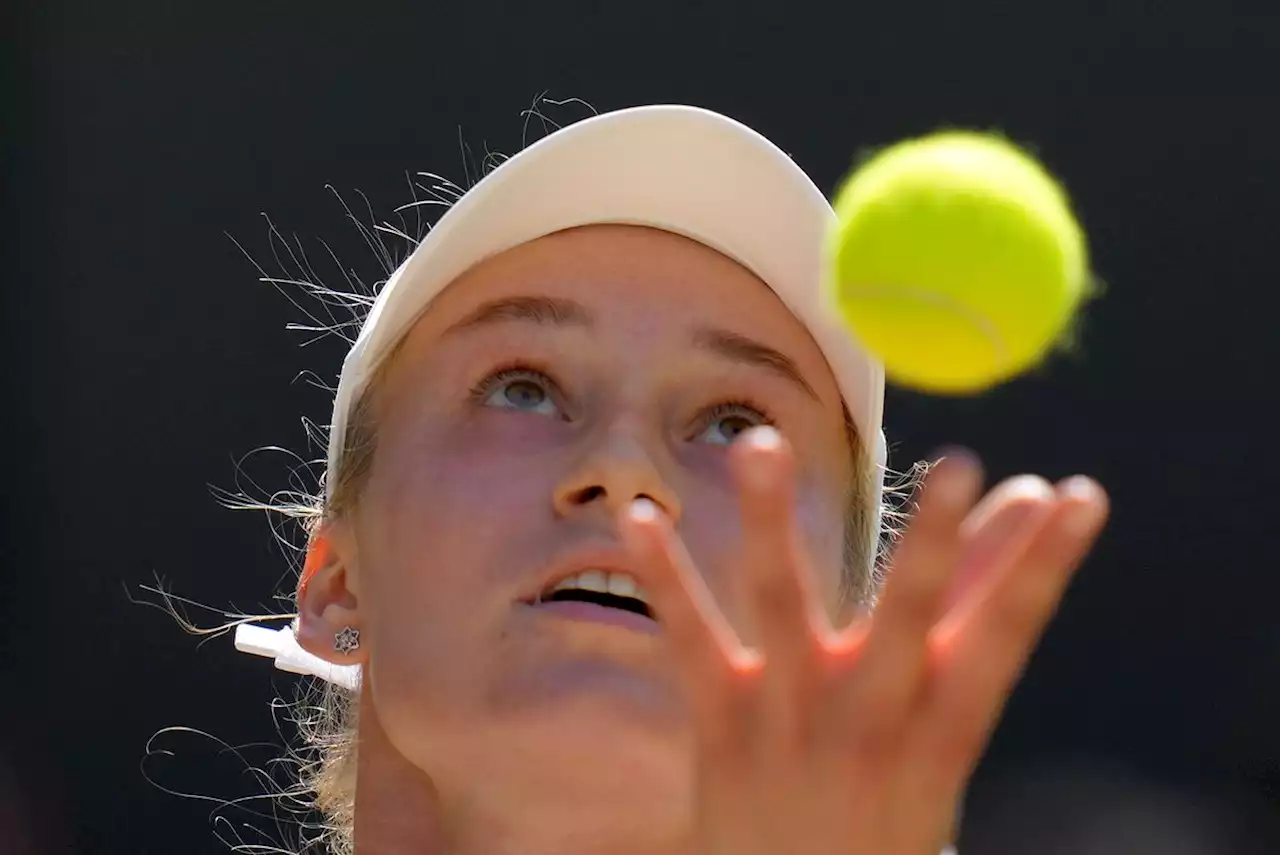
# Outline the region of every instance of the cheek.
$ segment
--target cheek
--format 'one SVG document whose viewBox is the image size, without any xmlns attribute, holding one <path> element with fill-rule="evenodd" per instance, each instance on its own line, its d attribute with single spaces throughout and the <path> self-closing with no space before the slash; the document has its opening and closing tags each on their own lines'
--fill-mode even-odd
<svg viewBox="0 0 1280 855">
<path fill-rule="evenodd" d="M 368 671 L 374 698 L 390 737 L 401 752 L 421 763 L 446 751 L 433 734 L 455 733 L 459 723 L 482 713 L 494 684 L 505 667 L 504 633 L 521 576 L 544 549 L 557 461 L 554 455 L 534 453 L 527 441 L 507 444 L 505 432 L 481 425 L 472 430 L 383 444 L 361 499 L 358 528 L 362 618 L 367 622 L 370 662 Z"/>
<path fill-rule="evenodd" d="M 830 607 L 838 601 L 844 572 L 845 510 L 844 499 L 814 485 L 798 495 L 796 523 L 825 600 Z"/>
<path fill-rule="evenodd" d="M 545 507 L 549 513 L 566 432 L 564 424 L 540 416 L 481 410 L 466 418 L 442 418 L 443 427 L 402 437 L 389 437 L 390 441 L 380 447 L 368 489 L 382 523 L 378 539 L 384 544 L 401 544 L 418 555 L 430 543 L 429 555 L 473 550 L 494 539 L 507 539 Z"/>
<path fill-rule="evenodd" d="M 457 619 L 460 602 L 482 607 L 518 568 L 508 565 L 551 515 L 557 456 L 548 452 L 547 432 L 527 429 L 516 435 L 481 418 L 455 428 L 407 436 L 390 433 L 381 440 L 360 504 L 360 554 L 363 599 L 368 594 L 368 606 L 397 626 L 405 624 L 409 611 L 436 624 Z"/>
</svg>

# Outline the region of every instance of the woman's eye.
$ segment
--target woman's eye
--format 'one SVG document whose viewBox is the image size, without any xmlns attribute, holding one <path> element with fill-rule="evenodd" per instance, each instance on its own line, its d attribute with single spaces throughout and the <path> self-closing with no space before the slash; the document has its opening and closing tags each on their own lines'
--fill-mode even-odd
<svg viewBox="0 0 1280 855">
<path fill-rule="evenodd" d="M 484 406 L 528 412 L 550 416 L 558 416 L 559 410 L 551 392 L 551 381 L 540 373 L 526 370 L 514 370 L 499 372 L 483 384 L 480 397 Z"/>
<path fill-rule="evenodd" d="M 770 420 L 758 411 L 748 406 L 737 404 L 723 404 L 712 409 L 705 418 L 705 426 L 698 435 L 697 440 L 717 445 L 729 445 L 742 433 L 756 426 L 770 424 Z"/>
</svg>

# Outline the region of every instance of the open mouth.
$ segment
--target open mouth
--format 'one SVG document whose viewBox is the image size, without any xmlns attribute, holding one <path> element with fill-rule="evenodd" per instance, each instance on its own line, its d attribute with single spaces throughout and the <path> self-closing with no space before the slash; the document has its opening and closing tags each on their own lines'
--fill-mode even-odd
<svg viewBox="0 0 1280 855">
<path fill-rule="evenodd" d="M 589 570 L 561 580 L 539 596 L 535 604 L 557 602 L 582 602 L 625 611 L 654 620 L 655 616 L 644 590 L 629 573 L 615 571 Z"/>
</svg>

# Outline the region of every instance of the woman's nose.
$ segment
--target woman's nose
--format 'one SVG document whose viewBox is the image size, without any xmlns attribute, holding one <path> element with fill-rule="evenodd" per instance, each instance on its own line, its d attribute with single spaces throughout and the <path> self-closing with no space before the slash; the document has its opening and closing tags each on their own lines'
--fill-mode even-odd
<svg viewBox="0 0 1280 855">
<path fill-rule="evenodd" d="M 679 498 L 663 476 L 654 454 L 640 438 L 628 433 L 615 431 L 605 436 L 582 457 L 575 466 L 557 486 L 553 498 L 555 509 L 559 515 L 566 516 L 599 506 L 611 515 L 619 514 L 625 506 L 639 498 L 645 498 L 660 506 L 673 521 L 678 521 L 680 513 Z"/>
</svg>

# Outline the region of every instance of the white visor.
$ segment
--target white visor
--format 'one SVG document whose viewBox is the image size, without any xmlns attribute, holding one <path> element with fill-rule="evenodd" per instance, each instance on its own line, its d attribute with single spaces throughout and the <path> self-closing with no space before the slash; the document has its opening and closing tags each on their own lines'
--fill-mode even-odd
<svg viewBox="0 0 1280 855">
<path fill-rule="evenodd" d="M 688 106 L 660 105 L 630 108 L 597 116 L 558 130 L 502 163 L 454 203 L 383 287 L 344 363 L 334 404 L 329 440 L 328 473 L 338 472 L 348 416 L 382 362 L 438 294 L 456 278 L 485 259 L 526 242 L 569 228 L 597 224 L 626 224 L 652 227 L 691 238 L 737 261 L 765 282 L 807 328 L 832 370 L 863 447 L 877 509 L 886 451 L 881 426 L 884 386 L 883 367 L 862 348 L 825 303 L 821 279 L 825 237 L 835 215 L 827 199 L 790 157 L 761 135 L 724 115 Z M 878 540 L 879 514 L 871 514 L 869 538 Z M 331 492 L 335 479 L 326 478 L 326 493 Z"/>
</svg>

